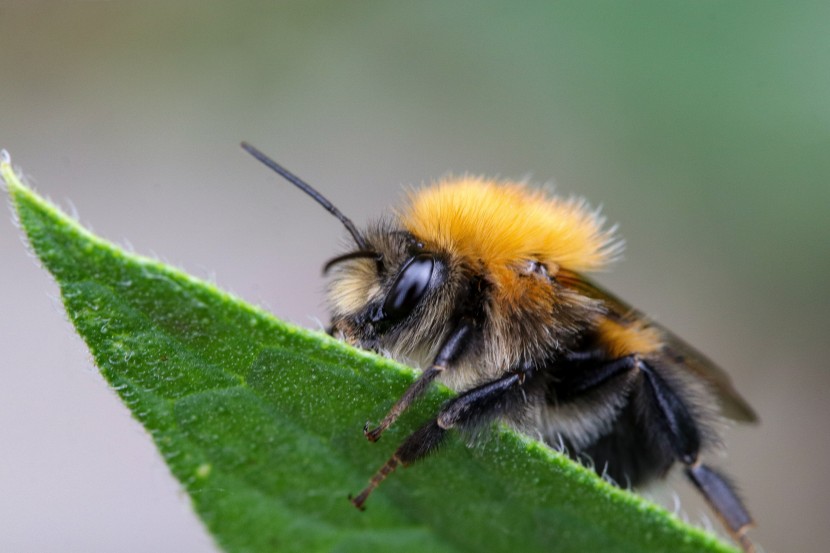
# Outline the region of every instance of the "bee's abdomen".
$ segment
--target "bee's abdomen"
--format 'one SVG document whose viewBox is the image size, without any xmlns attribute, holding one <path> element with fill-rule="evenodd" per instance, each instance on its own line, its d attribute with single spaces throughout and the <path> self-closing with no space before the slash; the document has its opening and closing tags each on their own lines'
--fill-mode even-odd
<svg viewBox="0 0 830 553">
<path fill-rule="evenodd" d="M 598 472 L 609 476 L 620 485 L 637 485 L 664 475 L 678 459 L 688 465 L 694 462 L 704 442 L 711 442 L 710 429 L 704 424 L 694 396 L 689 395 L 667 368 L 644 359 L 637 353 L 614 357 L 594 339 L 586 343 L 594 347 L 573 353 L 557 360 L 546 368 L 545 415 L 541 420 L 543 435 L 552 446 L 565 445 L 570 456 L 585 461 L 587 457 Z"/>
<path fill-rule="evenodd" d="M 598 438 L 595 442 L 581 450 L 573 451 L 577 456 L 586 456 L 591 459 L 597 472 L 606 475 L 622 486 L 638 486 L 654 478 L 663 476 L 676 461 L 670 445 L 662 436 L 662 432 L 657 427 L 659 420 L 653 416 L 646 417 L 642 416 L 643 411 L 648 411 L 648 405 L 644 401 L 642 389 L 636 389 L 631 392 L 628 402 L 619 412 L 608 433 Z"/>
</svg>

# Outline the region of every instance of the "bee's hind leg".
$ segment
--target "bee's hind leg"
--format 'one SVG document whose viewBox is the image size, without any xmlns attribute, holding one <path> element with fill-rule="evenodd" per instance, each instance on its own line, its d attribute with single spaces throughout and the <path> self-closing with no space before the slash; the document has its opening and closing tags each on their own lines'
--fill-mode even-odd
<svg viewBox="0 0 830 553">
<path fill-rule="evenodd" d="M 755 552 L 754 546 L 745 533 L 753 526 L 753 521 L 734 488 L 728 479 L 703 463 L 698 462 L 686 468 L 686 475 L 698 489 L 712 508 L 719 516 L 732 535 L 747 553 Z"/>
<path fill-rule="evenodd" d="M 731 483 L 723 476 L 699 460 L 700 436 L 692 415 L 677 395 L 656 371 L 646 363 L 642 363 L 640 367 L 644 378 L 643 383 L 653 406 L 662 419 L 661 426 L 677 458 L 686 465 L 685 473 L 701 493 L 735 539 L 747 553 L 755 552 L 754 546 L 746 535 L 747 530 L 753 525 L 752 518 Z"/>
</svg>

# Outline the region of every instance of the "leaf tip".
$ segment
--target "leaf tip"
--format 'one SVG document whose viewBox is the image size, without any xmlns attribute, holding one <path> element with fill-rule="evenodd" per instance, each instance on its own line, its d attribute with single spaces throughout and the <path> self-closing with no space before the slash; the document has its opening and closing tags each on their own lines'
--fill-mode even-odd
<svg viewBox="0 0 830 553">
<path fill-rule="evenodd" d="M 16 202 L 18 194 L 30 191 L 22 181 L 22 177 L 13 167 L 11 161 L 11 156 L 7 149 L 0 149 L 0 180 L 7 190 L 12 200 Z"/>
<path fill-rule="evenodd" d="M 11 165 L 11 157 L 9 153 L 6 149 L 0 149 L 0 175 L 6 187 L 10 188 L 16 185 L 19 185 L 19 181 Z"/>
<path fill-rule="evenodd" d="M 0 149 L 0 190 L 5 189 L 8 194 L 8 200 L 12 213 L 12 218 L 15 225 L 19 227 L 19 212 L 18 207 L 19 195 L 25 188 L 11 164 L 11 157 L 9 153 L 6 149 Z"/>
</svg>

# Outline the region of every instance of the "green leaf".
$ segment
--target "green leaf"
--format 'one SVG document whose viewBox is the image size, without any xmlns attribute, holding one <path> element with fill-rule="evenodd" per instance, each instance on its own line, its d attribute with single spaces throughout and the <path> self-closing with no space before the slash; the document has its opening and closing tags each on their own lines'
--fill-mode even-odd
<svg viewBox="0 0 830 553">
<path fill-rule="evenodd" d="M 370 498 L 366 512 L 359 512 L 346 500 L 349 493 L 359 492 L 407 433 L 432 414 L 451 393 L 438 387 L 374 445 L 362 438 L 362 425 L 367 419 L 378 420 L 414 378 L 414 370 L 339 343 L 325 335 L 294 327 L 211 286 L 163 264 L 125 252 L 86 231 L 19 181 L 5 158 L 1 170 L 21 225 L 38 257 L 57 280 L 68 315 L 88 345 L 102 374 L 148 431 L 175 476 L 189 494 L 195 509 L 222 548 L 232 552 L 312 551 L 366 552 L 559 551 L 722 552 L 735 550 L 702 531 L 681 522 L 661 508 L 601 480 L 595 474 L 528 437 L 497 426 L 472 447 L 454 433 L 440 453 L 408 469 L 395 472 Z"/>
</svg>

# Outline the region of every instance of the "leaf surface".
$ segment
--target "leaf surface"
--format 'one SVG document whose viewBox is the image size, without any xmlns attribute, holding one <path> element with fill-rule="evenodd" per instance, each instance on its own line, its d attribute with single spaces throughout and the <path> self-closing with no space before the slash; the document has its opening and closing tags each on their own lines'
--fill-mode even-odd
<svg viewBox="0 0 830 553">
<path fill-rule="evenodd" d="M 5 159 L 1 170 L 19 220 L 37 256 L 57 280 L 67 313 L 88 346 L 99 369 L 150 435 L 217 543 L 228 552 L 318 551 L 475 552 L 537 552 L 618 551 L 723 552 L 736 550 L 634 494 L 609 485 L 588 470 L 534 440 L 497 426 L 472 447 L 453 432 L 441 453 L 391 476 L 373 495 L 362 513 L 347 501 L 348 493 L 357 493 L 407 434 L 429 417 L 452 393 L 437 387 L 375 445 L 361 436 L 365 420 L 378 420 L 414 379 L 414 370 L 345 345 L 319 333 L 292 326 L 207 284 L 153 260 L 129 254 L 93 235 L 21 183 Z"/>
</svg>

